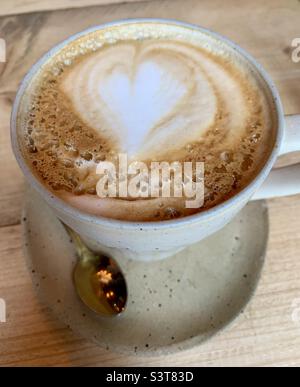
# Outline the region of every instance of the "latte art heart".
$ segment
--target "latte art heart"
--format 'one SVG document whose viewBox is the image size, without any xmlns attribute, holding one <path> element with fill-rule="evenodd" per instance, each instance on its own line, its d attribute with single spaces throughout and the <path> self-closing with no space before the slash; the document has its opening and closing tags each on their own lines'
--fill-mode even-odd
<svg viewBox="0 0 300 387">
<path fill-rule="evenodd" d="M 198 58 L 191 59 L 180 45 L 160 44 L 158 49 L 157 42 L 146 44 L 142 50 L 134 42 L 110 47 L 86 58 L 70 70 L 62 85 L 62 89 L 71 100 L 76 111 L 86 123 L 107 138 L 118 144 L 118 150 L 138 159 L 146 159 L 153 158 L 172 151 L 200 138 L 203 133 L 213 124 L 218 107 L 216 93 L 212 84 L 201 67 L 202 59 L 199 52 Z"/>
<path fill-rule="evenodd" d="M 145 149 L 146 141 L 157 124 L 171 112 L 187 93 L 186 85 L 181 84 L 168 73 L 163 71 L 156 63 L 149 61 L 141 64 L 138 68 L 136 74 L 131 76 L 127 73 L 118 71 L 118 69 L 113 70 L 107 80 L 99 84 L 100 103 L 99 110 L 103 112 L 103 118 L 110 126 L 114 131 L 122 151 L 128 153 L 129 156 L 134 156 L 138 154 L 142 154 Z M 165 136 L 167 141 L 171 141 L 167 137 L 173 134 L 166 131 Z M 104 103 L 108 111 L 106 112 L 102 107 Z M 152 134 L 155 141 L 155 133 Z"/>
</svg>

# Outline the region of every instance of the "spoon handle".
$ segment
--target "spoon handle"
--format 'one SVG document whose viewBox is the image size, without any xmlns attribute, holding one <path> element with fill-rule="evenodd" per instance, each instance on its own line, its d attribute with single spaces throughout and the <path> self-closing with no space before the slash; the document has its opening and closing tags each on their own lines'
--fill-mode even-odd
<svg viewBox="0 0 300 387">
<path fill-rule="evenodd" d="M 62 223 L 64 227 L 71 239 L 75 245 L 76 251 L 80 259 L 84 262 L 90 262 L 98 260 L 102 257 L 100 257 L 96 256 L 83 242 L 80 236 L 72 229 L 68 226 L 66 224 Z"/>
</svg>

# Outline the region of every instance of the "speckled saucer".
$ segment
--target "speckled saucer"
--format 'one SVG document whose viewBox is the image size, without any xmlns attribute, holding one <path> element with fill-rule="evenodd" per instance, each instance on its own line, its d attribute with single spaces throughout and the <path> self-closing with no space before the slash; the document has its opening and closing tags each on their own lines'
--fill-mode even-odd
<svg viewBox="0 0 300 387">
<path fill-rule="evenodd" d="M 49 306 L 58 318 L 71 327 L 73 331 L 105 348 L 129 354 L 134 353 L 148 355 L 172 353 L 197 346 L 218 332 L 232 321 L 243 310 L 253 294 L 259 279 L 264 260 L 268 236 L 268 213 L 264 202 L 252 202 L 227 226 L 218 233 L 203 241 L 168 259 L 151 263 L 144 263 L 126 260 L 119 262 L 127 278 L 129 293 L 127 310 L 120 316 L 111 318 L 96 316 L 85 307 L 76 296 L 72 281 L 72 270 L 76 260 L 74 248 L 62 226 L 49 208 L 36 193 L 29 191 L 26 196 L 24 219 L 25 248 L 29 269 L 33 276 L 34 285 L 41 300 Z"/>
</svg>

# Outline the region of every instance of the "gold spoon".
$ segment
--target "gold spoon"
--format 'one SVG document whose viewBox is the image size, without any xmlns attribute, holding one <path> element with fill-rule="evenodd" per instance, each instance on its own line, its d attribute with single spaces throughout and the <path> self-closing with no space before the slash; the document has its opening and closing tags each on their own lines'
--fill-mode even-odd
<svg viewBox="0 0 300 387">
<path fill-rule="evenodd" d="M 92 252 L 83 242 L 78 234 L 74 230 L 70 229 L 67 225 L 63 224 L 75 246 L 78 257 L 78 261 L 74 270 L 73 276 L 76 290 L 80 298 L 85 305 L 97 314 L 103 314 L 111 316 L 120 314 L 124 311 L 127 299 L 127 287 L 125 279 L 119 267 L 113 258 Z"/>
</svg>

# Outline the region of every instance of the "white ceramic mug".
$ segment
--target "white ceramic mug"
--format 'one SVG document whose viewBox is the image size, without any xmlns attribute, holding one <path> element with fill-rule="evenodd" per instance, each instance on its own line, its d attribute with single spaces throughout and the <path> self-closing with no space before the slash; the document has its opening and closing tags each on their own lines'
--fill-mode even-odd
<svg viewBox="0 0 300 387">
<path fill-rule="evenodd" d="M 300 151 L 300 116 L 291 116 L 285 117 L 277 90 L 265 70 L 248 54 L 238 46 L 225 38 L 219 35 L 202 28 L 177 21 L 153 19 L 136 19 L 132 20 L 126 20 L 95 27 L 80 33 L 69 38 L 46 54 L 29 72 L 19 88 L 13 108 L 11 122 L 11 132 L 13 149 L 20 166 L 29 182 L 40 194 L 61 220 L 79 233 L 91 248 L 103 250 L 112 254 L 117 258 L 126 257 L 142 261 L 150 261 L 165 258 L 209 236 L 223 227 L 252 199 L 260 199 L 300 193 L 300 165 L 289 166 L 271 171 L 278 156 L 284 154 L 295 151 Z M 114 220 L 84 213 L 70 206 L 54 195 L 42 184 L 37 179 L 25 162 L 19 148 L 17 136 L 17 114 L 20 100 L 32 78 L 45 61 L 63 47 L 79 37 L 92 31 L 126 23 L 138 23 L 140 22 L 146 23 L 150 22 L 172 24 L 194 29 L 204 34 L 209 38 L 216 39 L 229 50 L 234 49 L 254 72 L 263 80 L 264 86 L 275 106 L 278 124 L 275 144 L 269 158 L 254 180 L 242 189 L 238 194 L 218 205 L 206 211 L 188 217 L 166 221 L 148 222 L 134 222 Z"/>
</svg>

